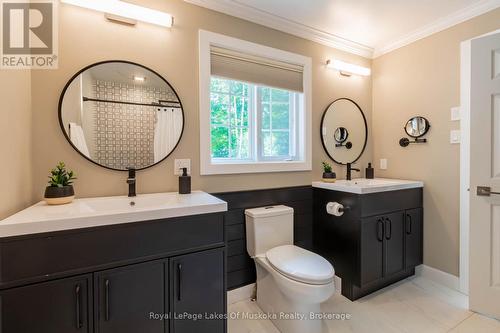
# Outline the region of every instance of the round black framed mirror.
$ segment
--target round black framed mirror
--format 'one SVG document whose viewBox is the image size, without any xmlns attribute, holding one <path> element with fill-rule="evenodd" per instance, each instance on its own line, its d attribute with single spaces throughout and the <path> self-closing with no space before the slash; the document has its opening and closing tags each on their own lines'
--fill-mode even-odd
<svg viewBox="0 0 500 333">
<path fill-rule="evenodd" d="M 95 164 L 112 170 L 125 171 L 131 168 L 138 170 L 146 169 L 165 160 L 177 147 L 184 131 L 184 114 L 182 104 L 176 92 L 167 80 L 156 72 L 140 64 L 119 60 L 112 60 L 95 63 L 80 70 L 68 81 L 61 94 L 59 102 L 59 121 L 61 129 L 69 143 L 84 157 Z"/>
<path fill-rule="evenodd" d="M 426 118 L 419 116 L 417 116 L 410 119 L 409 119 L 404 128 L 407 135 L 413 138 L 419 138 L 423 136 L 428 132 L 430 128 L 430 124 L 428 120 Z"/>
<path fill-rule="evenodd" d="M 364 113 L 357 103 L 350 99 L 346 98 L 340 98 L 331 103 L 324 112 L 321 122 L 321 137 L 323 146 L 328 156 L 336 163 L 341 164 L 354 163 L 362 156 L 367 144 L 368 133 L 367 122 Z"/>
</svg>

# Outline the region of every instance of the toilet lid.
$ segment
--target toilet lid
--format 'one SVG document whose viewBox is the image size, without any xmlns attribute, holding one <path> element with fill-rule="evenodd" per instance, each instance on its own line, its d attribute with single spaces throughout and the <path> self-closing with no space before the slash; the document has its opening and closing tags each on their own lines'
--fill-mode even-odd
<svg viewBox="0 0 500 333">
<path fill-rule="evenodd" d="M 266 257 L 271 265 L 282 274 L 291 279 L 301 282 L 311 284 L 327 284 L 332 282 L 334 274 L 334 268 L 327 260 L 319 255 L 299 247 L 292 245 L 286 245 L 273 248 L 266 252 Z"/>
</svg>

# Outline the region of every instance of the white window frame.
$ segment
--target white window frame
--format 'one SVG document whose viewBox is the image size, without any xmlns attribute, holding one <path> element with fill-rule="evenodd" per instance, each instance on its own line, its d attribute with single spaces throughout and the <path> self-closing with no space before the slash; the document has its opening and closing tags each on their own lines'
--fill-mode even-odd
<svg viewBox="0 0 500 333">
<path fill-rule="evenodd" d="M 231 37 L 203 30 L 199 30 L 199 98 L 200 109 L 199 113 L 200 121 L 200 175 L 231 174 L 303 171 L 312 171 L 312 62 L 311 58 L 297 54 L 273 48 Z M 277 160 L 237 161 L 228 161 L 224 163 L 219 159 L 214 162 L 211 157 L 211 110 L 210 101 L 211 59 L 210 50 L 212 46 L 221 47 L 239 52 L 303 66 L 303 92 L 296 102 L 303 104 L 303 112 L 299 113 L 294 125 L 299 128 L 296 132 L 301 140 L 295 140 L 297 144 L 296 150 L 297 158 L 289 161 Z"/>
</svg>

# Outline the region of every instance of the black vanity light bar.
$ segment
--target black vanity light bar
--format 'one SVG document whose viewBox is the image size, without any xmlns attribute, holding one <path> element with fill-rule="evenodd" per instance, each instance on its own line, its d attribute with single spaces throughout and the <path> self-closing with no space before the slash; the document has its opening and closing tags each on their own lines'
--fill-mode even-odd
<svg viewBox="0 0 500 333">
<path fill-rule="evenodd" d="M 160 99 L 158 103 L 148 103 L 150 104 L 143 103 L 120 101 L 107 100 L 97 99 L 93 98 L 83 97 L 83 102 L 90 101 L 96 102 L 113 103 L 117 104 L 134 105 L 139 106 L 160 107 L 165 107 L 170 105 L 164 105 L 167 104 L 174 104 L 180 106 L 180 101 L 161 100 Z"/>
</svg>

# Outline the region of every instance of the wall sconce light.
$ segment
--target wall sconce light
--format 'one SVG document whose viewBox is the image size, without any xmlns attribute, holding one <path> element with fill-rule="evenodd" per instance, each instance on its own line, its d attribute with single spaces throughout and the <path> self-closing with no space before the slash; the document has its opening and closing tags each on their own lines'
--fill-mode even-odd
<svg viewBox="0 0 500 333">
<path fill-rule="evenodd" d="M 134 25 L 137 21 L 141 21 L 170 28 L 173 24 L 173 18 L 170 14 L 121 1 L 119 0 L 61 0 L 61 2 L 105 13 L 108 19 L 122 22 Z"/>
<path fill-rule="evenodd" d="M 337 60 L 327 60 L 326 64 L 327 68 L 330 68 L 339 71 L 341 75 L 348 76 L 355 75 L 366 76 L 370 76 L 371 74 L 371 70 L 372 69 Z"/>
</svg>

